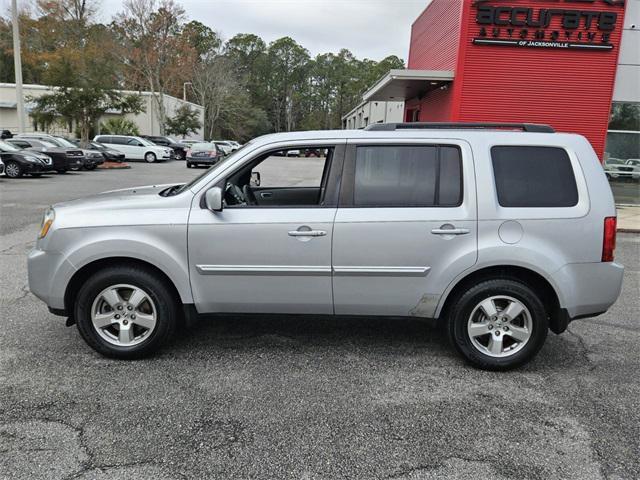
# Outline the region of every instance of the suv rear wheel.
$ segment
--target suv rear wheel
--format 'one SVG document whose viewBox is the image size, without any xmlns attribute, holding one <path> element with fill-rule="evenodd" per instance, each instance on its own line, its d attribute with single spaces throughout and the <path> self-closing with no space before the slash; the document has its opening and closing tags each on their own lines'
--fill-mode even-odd
<svg viewBox="0 0 640 480">
<path fill-rule="evenodd" d="M 98 352 L 106 356 L 123 359 L 141 358 L 155 352 L 175 331 L 178 315 L 176 302 L 171 291 L 159 277 L 150 270 L 120 266 L 116 266 L 97 272 L 88 279 L 78 293 L 74 308 L 75 318 L 79 332 L 88 345 Z"/>
<path fill-rule="evenodd" d="M 546 338 L 548 327 L 547 313 L 542 302 L 534 290 L 520 281 L 509 279 L 494 279 L 481 282 L 464 292 L 455 300 L 450 311 L 448 330 L 450 340 L 458 351 L 474 366 L 489 370 L 506 370 L 517 367 L 531 360 L 541 348 Z"/>
</svg>

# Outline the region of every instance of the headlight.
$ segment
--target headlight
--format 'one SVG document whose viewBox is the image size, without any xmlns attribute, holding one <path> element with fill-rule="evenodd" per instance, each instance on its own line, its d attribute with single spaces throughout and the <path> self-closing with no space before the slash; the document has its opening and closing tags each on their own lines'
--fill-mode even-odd
<svg viewBox="0 0 640 480">
<path fill-rule="evenodd" d="M 49 208 L 45 213 L 42 220 L 41 229 L 38 238 L 41 239 L 45 237 L 49 231 L 52 224 L 55 219 L 55 213 L 53 208 Z"/>
</svg>

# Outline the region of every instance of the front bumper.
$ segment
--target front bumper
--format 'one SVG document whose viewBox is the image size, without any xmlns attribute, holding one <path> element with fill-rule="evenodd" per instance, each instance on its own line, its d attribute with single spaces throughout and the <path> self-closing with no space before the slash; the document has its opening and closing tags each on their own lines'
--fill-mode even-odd
<svg viewBox="0 0 640 480">
<path fill-rule="evenodd" d="M 103 164 L 104 163 L 104 159 L 101 155 L 101 157 L 85 157 L 84 162 L 84 166 L 87 167 L 87 166 L 91 167 Z"/>
<path fill-rule="evenodd" d="M 123 154 L 113 154 L 107 153 L 109 154 L 105 154 L 107 162 L 108 161 L 124 162 L 125 160 L 125 155 Z"/>
<path fill-rule="evenodd" d="M 51 170 L 52 166 L 46 166 L 40 163 L 27 163 L 23 165 L 23 169 L 24 173 L 28 174 L 35 173 L 43 173 Z"/>
<path fill-rule="evenodd" d="M 66 169 L 82 168 L 84 165 L 85 160 L 84 157 L 67 156 L 66 167 Z"/>
<path fill-rule="evenodd" d="M 37 297 L 46 303 L 50 309 L 59 310 L 64 310 L 65 306 L 64 301 L 65 289 L 69 279 L 72 277 L 76 270 L 63 254 L 59 253 L 40 250 L 37 248 L 29 252 L 27 261 L 28 273 L 28 282 L 30 291 Z"/>
</svg>

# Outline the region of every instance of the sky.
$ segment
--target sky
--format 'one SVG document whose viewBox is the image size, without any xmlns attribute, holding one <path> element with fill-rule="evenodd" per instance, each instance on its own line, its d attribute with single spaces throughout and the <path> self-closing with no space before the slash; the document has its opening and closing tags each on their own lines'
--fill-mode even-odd
<svg viewBox="0 0 640 480">
<path fill-rule="evenodd" d="M 329 52 L 336 52 L 346 47 L 359 58 L 381 59 L 389 55 L 396 55 L 406 61 L 408 56 L 409 41 L 411 24 L 431 0 L 175 0 L 184 7 L 189 20 L 197 20 L 222 34 L 224 39 L 228 39 L 239 33 L 255 33 L 268 42 L 283 36 L 290 36 L 310 51 L 312 55 Z M 100 17 L 103 21 L 110 21 L 114 13 L 122 10 L 122 0 L 101 0 Z M 10 0 L 0 0 L 0 9 L 5 15 L 10 9 Z M 18 0 L 18 5 L 29 3 L 33 0 Z"/>
</svg>

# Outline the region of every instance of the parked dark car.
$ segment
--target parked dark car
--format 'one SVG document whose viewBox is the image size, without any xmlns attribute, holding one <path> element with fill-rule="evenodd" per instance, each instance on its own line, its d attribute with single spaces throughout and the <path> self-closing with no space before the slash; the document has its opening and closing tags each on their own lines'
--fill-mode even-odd
<svg viewBox="0 0 640 480">
<path fill-rule="evenodd" d="M 82 168 L 86 170 L 94 170 L 99 165 L 104 163 L 104 156 L 99 152 L 90 150 L 86 150 L 81 147 L 74 141 L 64 137 L 58 136 L 43 136 L 38 139 L 40 139 L 52 143 L 62 148 L 79 148 L 82 150 L 83 158 L 83 164 Z"/>
<path fill-rule="evenodd" d="M 141 137 L 146 139 L 152 142 L 157 145 L 165 146 L 171 148 L 174 152 L 176 160 L 186 160 L 186 153 L 190 145 L 178 142 L 170 137 L 164 136 L 158 136 L 142 135 Z"/>
<path fill-rule="evenodd" d="M 125 160 L 125 154 L 119 151 L 98 142 L 92 141 L 86 142 L 79 142 L 79 145 L 82 149 L 96 151 L 102 154 L 105 160 L 105 161 L 109 161 L 122 162 Z"/>
<path fill-rule="evenodd" d="M 213 142 L 203 142 L 191 145 L 189 150 L 187 151 L 186 162 L 186 167 L 190 168 L 201 165 L 210 166 L 219 162 L 225 155 L 224 151 L 217 145 Z"/>
<path fill-rule="evenodd" d="M 31 138 L 21 137 L 19 138 L 15 137 L 6 140 L 6 142 L 20 149 L 44 153 L 52 158 L 53 162 L 53 169 L 59 173 L 64 173 L 74 168 L 82 168 L 84 161 L 82 150 L 58 147 L 54 144 L 49 142 Z"/>
<path fill-rule="evenodd" d="M 10 178 L 18 178 L 26 174 L 33 176 L 39 176 L 44 173 L 53 169 L 53 161 L 51 157 L 38 152 L 21 150 L 7 142 L 0 140 L 0 158 L 5 166 L 5 175 Z"/>
<path fill-rule="evenodd" d="M 12 133 L 8 130 L 7 129 L 4 129 L 0 130 L 0 139 L 4 140 L 5 139 L 9 139 L 13 137 Z"/>
</svg>

